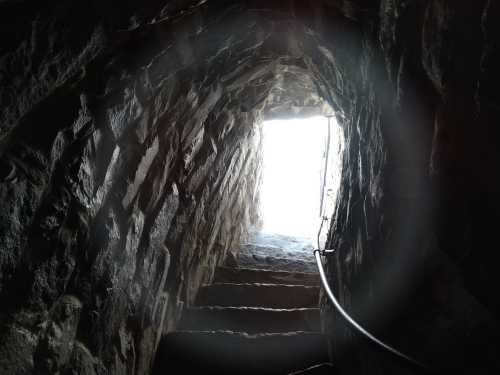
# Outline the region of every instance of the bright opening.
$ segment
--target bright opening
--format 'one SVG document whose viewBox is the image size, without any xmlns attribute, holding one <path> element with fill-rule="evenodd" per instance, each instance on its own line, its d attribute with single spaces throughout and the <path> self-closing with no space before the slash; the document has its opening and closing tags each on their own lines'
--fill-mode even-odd
<svg viewBox="0 0 500 375">
<path fill-rule="evenodd" d="M 341 154 L 342 141 L 340 129 L 334 117 L 330 118 L 330 141 L 326 183 L 323 190 L 323 186 L 328 133 L 328 119 L 324 117 L 313 117 L 304 119 L 276 120 L 264 122 L 263 127 L 263 149 L 264 154 L 263 177 L 261 195 L 261 210 L 263 222 L 263 232 L 311 239 L 315 245 L 320 222 L 321 191 L 326 192 L 323 196 L 323 216 L 331 217 L 340 180 Z"/>
</svg>

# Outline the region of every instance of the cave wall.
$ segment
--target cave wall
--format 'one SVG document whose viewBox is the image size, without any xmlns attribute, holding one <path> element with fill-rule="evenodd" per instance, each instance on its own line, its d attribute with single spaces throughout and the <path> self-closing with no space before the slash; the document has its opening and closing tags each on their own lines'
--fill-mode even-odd
<svg viewBox="0 0 500 375">
<path fill-rule="evenodd" d="M 218 65 L 233 64 L 221 41 L 210 51 L 199 51 L 204 58 L 193 65 L 197 47 L 211 48 L 207 44 L 208 32 L 202 34 L 198 43 L 182 38 L 182 30 L 176 31 L 176 44 L 161 36 L 168 30 L 143 30 L 130 36 L 127 30 L 116 29 L 112 36 L 118 38 L 123 32 L 128 40 L 111 41 L 95 36 L 102 32 L 102 24 L 91 24 L 93 11 L 76 6 L 60 5 L 50 11 L 43 9 L 32 23 L 31 37 L 4 55 L 2 62 L 2 100 L 2 126 L 2 168 L 0 230 L 0 297 L 2 301 L 0 337 L 0 370 L 1 374 L 62 373 L 95 374 L 149 374 L 156 347 L 162 333 L 174 328 L 183 306 L 191 304 L 199 286 L 211 280 L 215 266 L 221 263 L 227 251 L 243 241 L 250 227 L 258 223 L 258 194 L 261 139 L 259 110 L 244 110 L 235 98 L 241 92 L 236 87 L 231 91 L 221 84 L 220 76 L 209 71 Z M 204 64 L 206 58 L 215 59 L 212 65 Z"/>
<path fill-rule="evenodd" d="M 441 372 L 450 371 L 484 373 L 498 373 L 498 300 L 495 289 L 499 282 L 495 265 L 498 258 L 491 245 L 497 240 L 491 226 L 499 220 L 500 207 L 492 195 L 499 188 L 496 168 L 499 160 L 497 140 L 498 96 L 493 87 L 499 84 L 495 63 L 498 59 L 498 27 L 490 21 L 499 15 L 495 2 L 407 1 L 386 0 L 355 9 L 350 18 L 358 27 L 348 49 L 330 48 L 344 77 L 348 77 L 347 100 L 341 120 L 346 142 L 340 191 L 327 245 L 337 251 L 327 262 L 331 282 L 345 307 L 365 326 L 392 345 Z M 411 373 L 416 370 L 381 352 L 346 326 L 325 301 L 324 313 L 326 330 L 331 333 L 333 355 L 343 360 L 342 373 L 372 374 Z M 332 44 L 343 42 L 332 37 Z"/>
<path fill-rule="evenodd" d="M 149 374 L 161 334 L 173 329 L 184 307 L 192 302 L 200 285 L 210 281 L 215 267 L 222 262 L 226 252 L 244 239 L 249 229 L 259 223 L 258 215 L 261 142 L 260 122 L 269 113 L 284 113 L 290 107 L 304 112 L 330 110 L 317 92 L 309 67 L 315 64 L 305 57 L 303 42 L 314 51 L 316 36 L 304 34 L 304 26 L 290 17 L 292 9 L 268 9 L 266 3 L 198 2 L 157 3 L 153 1 L 111 5 L 55 2 L 49 6 L 11 2 L 2 4 L 2 33 L 13 35 L 1 50 L 1 195 L 4 206 L 0 218 L 0 298 L 5 302 L 1 310 L 0 371 L 6 374 L 26 373 Z M 297 95 L 288 95 L 290 83 Z"/>
<path fill-rule="evenodd" d="M 365 326 L 399 348 L 438 367 L 490 372 L 497 368 L 497 308 L 494 242 L 499 209 L 497 201 L 498 121 L 498 7 L 493 0 L 476 2 L 387 0 L 249 1 L 158 1 L 114 3 L 83 2 L 40 4 L 4 0 L 0 14 L 0 35 L 9 35 L 0 46 L 1 195 L 4 206 L 0 214 L 0 297 L 2 301 L 0 337 L 0 369 L 5 373 L 38 373 L 147 374 L 161 333 L 173 329 L 184 304 L 190 304 L 200 283 L 209 281 L 214 267 L 257 220 L 260 123 L 263 116 L 282 115 L 290 110 L 307 112 L 324 101 L 335 110 L 345 138 L 342 178 L 336 212 L 331 224 L 328 245 L 338 252 L 326 262 L 330 280 L 343 305 Z M 323 300 L 323 324 L 330 338 L 332 356 L 341 373 L 404 373 L 405 368 L 352 333 Z"/>
</svg>

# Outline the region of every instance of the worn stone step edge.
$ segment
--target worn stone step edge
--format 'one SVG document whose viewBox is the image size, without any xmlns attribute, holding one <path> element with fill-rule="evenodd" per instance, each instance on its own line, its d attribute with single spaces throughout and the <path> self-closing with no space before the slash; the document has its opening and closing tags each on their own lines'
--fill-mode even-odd
<svg viewBox="0 0 500 375">
<path fill-rule="evenodd" d="M 314 259 L 308 260 L 302 260 L 286 258 L 278 258 L 270 256 L 243 254 L 238 254 L 236 258 L 236 262 L 240 267 L 265 269 L 275 271 L 299 272 L 308 273 L 312 273 L 316 271 L 317 267 Z"/>
<path fill-rule="evenodd" d="M 285 265 L 298 266 L 303 265 L 308 266 L 316 264 L 315 259 L 313 253 L 306 258 L 298 258 L 282 256 L 284 257 L 278 257 L 270 255 L 255 253 L 251 254 L 239 253 L 235 258 L 237 265 L 240 262 L 248 262 L 248 264 L 254 264 L 257 266 L 262 263 L 264 266 L 271 265 Z M 283 271 L 294 272 L 311 273 L 305 269 L 300 270 L 300 268 L 295 268 L 291 270 L 283 269 Z M 258 267 L 247 267 L 250 268 L 260 268 Z"/>
<path fill-rule="evenodd" d="M 287 309 L 243 306 L 238 307 L 216 306 L 199 306 L 186 309 L 179 324 L 180 329 L 198 330 L 199 329 L 225 329 L 233 331 L 252 333 L 263 332 L 286 332 L 295 331 L 320 332 L 321 328 L 320 319 L 320 312 L 318 308 L 291 308 Z"/>
<path fill-rule="evenodd" d="M 271 270 L 263 268 L 250 267 L 246 267 L 236 266 L 236 267 L 225 265 L 221 265 L 216 268 L 219 269 L 227 269 L 255 271 L 270 272 L 282 273 L 287 274 L 295 274 L 309 276 L 317 275 L 317 273 L 315 272 L 293 271 L 279 270 Z"/>
<path fill-rule="evenodd" d="M 276 284 L 268 284 L 246 283 L 239 284 L 233 283 L 216 283 L 206 285 L 200 288 L 195 303 L 196 306 L 235 306 L 286 308 L 311 307 L 317 307 L 319 300 L 319 287 L 315 286 Z"/>
<path fill-rule="evenodd" d="M 300 370 L 289 373 L 288 375 L 329 375 L 334 374 L 335 368 L 331 362 L 327 362 L 319 364 L 318 364 L 305 369 Z"/>
<path fill-rule="evenodd" d="M 304 307 L 290 308 L 279 308 L 263 307 L 241 306 L 236 307 L 228 306 L 193 306 L 186 309 L 189 310 L 215 310 L 213 311 L 222 310 L 238 310 L 259 311 L 282 312 L 290 312 L 294 311 L 301 312 L 309 312 L 309 311 L 313 312 L 318 311 L 319 313 L 319 308 Z"/>
<path fill-rule="evenodd" d="M 248 283 L 253 282 L 259 282 L 259 279 L 263 280 L 267 283 L 275 283 L 295 285 L 319 285 L 320 282 L 319 273 L 283 271 L 255 268 L 233 267 L 219 266 L 216 270 L 214 280 L 214 282 L 235 282 L 239 281 Z"/>
<path fill-rule="evenodd" d="M 227 330 L 199 330 L 179 329 L 167 333 L 167 335 L 175 334 L 190 335 L 188 334 L 199 335 L 212 335 L 231 336 L 235 336 L 247 339 L 276 338 L 281 338 L 301 336 L 305 336 L 316 337 L 326 341 L 326 335 L 320 332 L 302 331 L 278 332 L 270 332 L 252 333 L 242 332 Z"/>
<path fill-rule="evenodd" d="M 329 360 L 328 356 L 326 336 L 318 333 L 304 332 L 270 333 L 249 334 L 245 333 L 228 331 L 174 331 L 164 336 L 160 344 L 155 373 L 160 374 L 176 369 L 181 370 L 185 373 L 199 373 L 219 375 L 223 374 L 268 375 L 285 374 L 312 366 Z"/>
<path fill-rule="evenodd" d="M 283 287 L 298 288 L 302 288 L 319 289 L 319 285 L 313 285 L 293 284 L 271 283 L 258 283 L 246 282 L 242 283 L 230 282 L 215 282 L 208 284 L 203 284 L 202 287 L 219 286 L 240 286 L 263 287 Z"/>
</svg>

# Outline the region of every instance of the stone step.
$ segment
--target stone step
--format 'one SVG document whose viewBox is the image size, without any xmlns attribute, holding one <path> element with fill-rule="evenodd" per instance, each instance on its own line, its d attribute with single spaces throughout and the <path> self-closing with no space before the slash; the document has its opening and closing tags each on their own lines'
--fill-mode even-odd
<svg viewBox="0 0 500 375">
<path fill-rule="evenodd" d="M 236 262 L 240 267 L 249 268 L 264 269 L 276 271 L 301 272 L 312 273 L 317 272 L 317 266 L 314 260 L 314 257 L 312 253 L 309 259 L 306 260 L 285 258 L 256 254 L 239 253 L 236 258 Z"/>
<path fill-rule="evenodd" d="M 295 285 L 307 285 L 318 286 L 320 282 L 319 273 L 292 272 L 282 271 L 276 271 L 263 269 L 245 268 L 221 267 L 216 268 L 214 282 L 233 283 L 269 283 Z"/>
<path fill-rule="evenodd" d="M 318 307 L 319 298 L 319 287 L 315 286 L 272 284 L 254 284 L 214 283 L 200 288 L 195 304 L 198 306 L 212 306 L 237 307 L 241 306 L 252 307 L 263 307 L 284 309 Z"/>
<path fill-rule="evenodd" d="M 303 370 L 292 372 L 294 373 L 290 373 L 287 375 L 330 375 L 335 374 L 334 366 L 330 363 L 323 363 L 321 364 L 315 365 Z"/>
<path fill-rule="evenodd" d="M 260 374 L 286 374 L 321 363 L 328 362 L 326 339 L 322 334 L 313 333 L 295 332 L 291 333 L 251 335 L 224 331 L 178 331 L 167 334 L 161 341 L 158 353 L 155 374 L 179 373 L 190 374 Z"/>
<path fill-rule="evenodd" d="M 209 306 L 205 307 L 194 307 L 184 310 L 182 319 L 180 323 L 180 329 L 199 330 L 204 330 L 208 329 L 217 330 L 226 330 L 238 332 L 255 333 L 270 332 L 274 333 L 283 332 L 303 331 L 316 332 L 320 332 L 320 314 L 318 308 L 279 309 L 248 307 L 230 307 Z"/>
</svg>

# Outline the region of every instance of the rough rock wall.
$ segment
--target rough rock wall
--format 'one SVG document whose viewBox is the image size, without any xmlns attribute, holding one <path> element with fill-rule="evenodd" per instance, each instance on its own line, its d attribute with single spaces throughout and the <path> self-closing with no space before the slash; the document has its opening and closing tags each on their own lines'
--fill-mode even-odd
<svg viewBox="0 0 500 375">
<path fill-rule="evenodd" d="M 200 2 L 177 2 L 171 5 L 152 1 L 111 5 L 55 2 L 51 5 L 8 2 L 2 4 L 1 21 L 2 35 L 13 35 L 1 49 L 1 195 L 3 206 L 0 218 L 0 297 L 4 303 L 1 310 L 0 368 L 2 373 L 23 373 L 148 374 L 161 332 L 173 329 L 184 304 L 190 304 L 200 284 L 210 280 L 213 269 L 258 220 L 257 214 L 260 159 L 260 121 L 265 113 L 278 112 L 292 103 L 297 108 L 312 107 L 320 101 L 313 80 L 302 76 L 315 64 L 304 55 L 316 47 L 316 36 L 306 34 L 287 3 L 285 18 L 279 10 L 266 9 L 268 3 Z M 295 77 L 301 80 L 295 95 L 286 88 Z"/>
<path fill-rule="evenodd" d="M 174 45 L 157 30 L 143 30 L 131 36 L 127 30 L 115 30 L 112 36 L 118 38 L 123 32 L 125 40 L 105 41 L 102 25 L 92 24 L 92 10 L 82 8 L 83 4 L 40 11 L 32 22 L 31 37 L 2 56 L 2 167 L 0 228 L 0 374 L 60 373 L 97 374 L 148 374 L 160 335 L 174 327 L 183 305 L 191 303 L 199 285 L 210 281 L 215 266 L 222 261 L 227 250 L 238 244 L 257 220 L 258 193 L 258 172 L 260 168 L 260 111 L 242 110 L 233 97 L 241 90 L 230 91 L 221 85 L 218 75 L 210 71 L 217 64 L 230 64 L 228 53 L 217 59 L 218 49 L 208 52 L 205 57 L 215 59 L 214 64 L 192 64 L 194 45 L 180 37 Z"/>
<path fill-rule="evenodd" d="M 498 221 L 500 208 L 493 195 L 499 189 L 497 168 L 498 162 L 498 95 L 493 88 L 498 86 L 498 26 L 490 21 L 499 15 L 496 2 L 416 1 L 385 0 L 378 2 L 351 2 L 350 20 L 356 29 L 347 48 L 334 48 L 344 42 L 340 33 L 331 36 L 332 52 L 347 84 L 341 120 L 346 141 L 342 179 L 335 216 L 332 221 L 328 245 L 338 252 L 327 261 L 331 281 L 344 306 L 365 326 L 396 347 L 439 370 L 490 374 L 498 371 L 499 305 L 495 290 L 498 284 L 497 257 L 492 246 L 496 241 L 492 225 Z M 343 373 L 372 374 L 403 373 L 415 371 L 383 354 L 344 325 L 327 304 L 324 313 L 326 328 L 332 335 L 334 357 L 342 360 Z"/>
<path fill-rule="evenodd" d="M 7 302 L 2 310 L 0 362 L 6 374 L 18 368 L 48 372 L 63 369 L 92 374 L 147 373 L 159 334 L 175 325 L 175 318 L 226 251 L 245 231 L 245 223 L 257 220 L 253 207 L 258 166 L 258 128 L 253 127 L 263 113 L 272 115 L 326 100 L 337 112 L 346 139 L 342 182 L 329 242 L 338 254 L 327 262 L 331 280 L 347 309 L 368 327 L 402 349 L 439 366 L 474 369 L 495 368 L 496 339 L 493 327 L 498 310 L 496 264 L 489 244 L 494 237 L 499 208 L 494 196 L 500 186 L 497 175 L 498 66 L 498 7 L 493 0 L 476 2 L 383 0 L 275 1 L 152 1 L 122 3 L 54 2 L 50 5 L 7 1 L 1 5 L 0 34 L 10 36 L 0 47 L 1 174 L 0 297 Z M 354 337 L 325 303 L 325 327 L 331 335 L 336 364 L 347 373 L 402 373 L 395 362 Z"/>
</svg>

